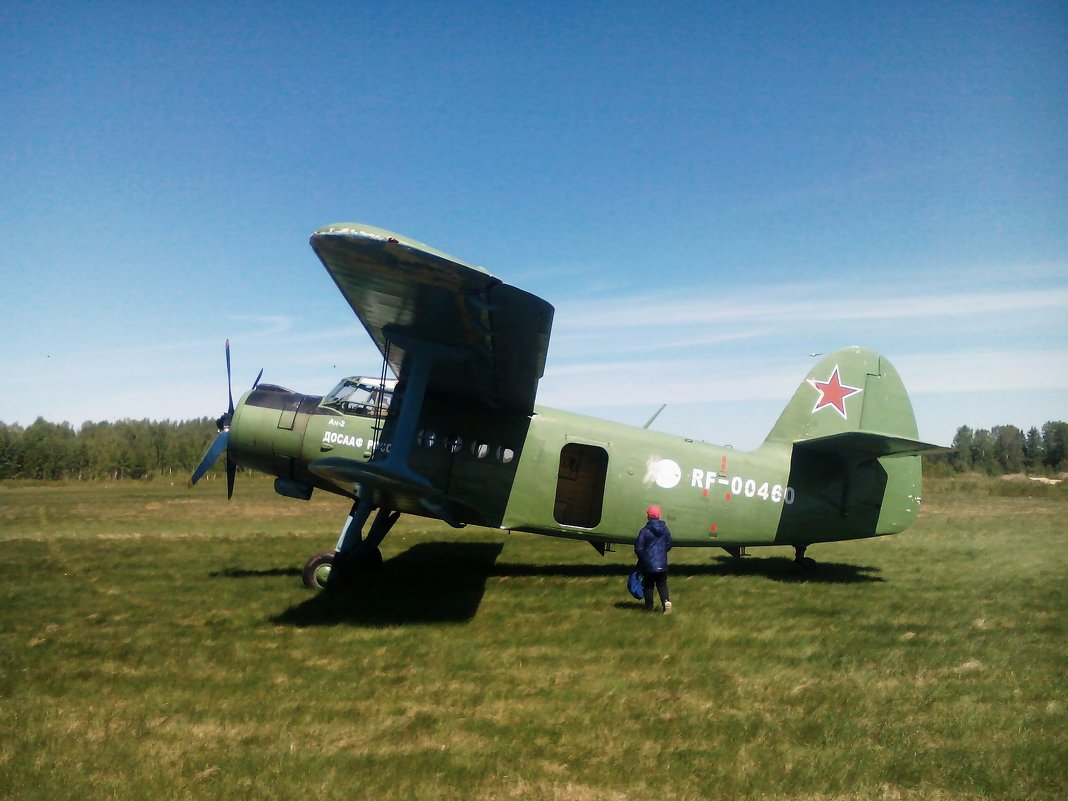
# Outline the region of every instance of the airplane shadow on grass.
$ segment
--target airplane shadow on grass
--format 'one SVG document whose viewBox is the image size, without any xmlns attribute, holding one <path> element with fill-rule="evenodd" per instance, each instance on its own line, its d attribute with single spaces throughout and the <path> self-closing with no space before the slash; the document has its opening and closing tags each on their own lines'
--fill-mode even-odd
<svg viewBox="0 0 1068 801">
<path fill-rule="evenodd" d="M 271 577 L 292 576 L 299 577 L 303 574 L 299 567 L 290 567 L 288 568 L 252 569 L 228 568 L 210 573 L 210 577 L 215 578 L 225 577 L 230 578 Z"/>
<path fill-rule="evenodd" d="M 874 566 L 862 566 L 843 563 L 817 563 L 809 568 L 799 568 L 792 559 L 783 557 L 749 557 L 740 559 L 724 556 L 714 558 L 712 564 L 683 564 L 670 566 L 670 577 L 715 576 L 755 576 L 788 583 L 818 583 L 833 584 L 876 583 L 885 581 L 877 574 L 881 569 Z M 497 566 L 492 576 L 524 577 L 541 576 L 554 577 L 625 577 L 634 568 L 630 565 L 622 568 L 617 564 L 589 565 L 536 565 L 505 563 Z"/>
<path fill-rule="evenodd" d="M 473 618 L 481 602 L 488 577 L 494 574 L 494 565 L 503 548 L 503 544 L 453 542 L 421 543 L 384 562 L 379 570 L 357 576 L 351 585 L 339 591 L 319 592 L 271 619 L 273 623 L 301 627 L 338 625 L 381 626 L 467 622 Z"/>
<path fill-rule="evenodd" d="M 420 543 L 383 563 L 380 570 L 356 578 L 352 586 L 340 591 L 317 593 L 271 619 L 276 624 L 304 627 L 337 625 L 378 626 L 467 622 L 474 617 L 484 594 L 487 580 L 492 577 L 618 578 L 622 583 L 631 566 L 616 563 L 539 565 L 520 563 L 497 563 L 504 544 L 457 542 Z M 818 563 L 807 569 L 799 568 L 792 559 L 782 557 L 716 558 L 709 564 L 679 564 L 671 567 L 671 577 L 717 576 L 758 577 L 786 583 L 855 584 L 884 582 L 877 567 L 837 563 Z M 298 567 L 257 570 L 231 568 L 213 573 L 212 577 L 237 578 L 273 576 L 292 577 L 301 575 Z"/>
<path fill-rule="evenodd" d="M 749 557 L 738 559 L 726 556 L 716 556 L 708 574 L 728 576 L 756 576 L 787 583 L 845 584 L 866 583 L 881 583 L 885 581 L 879 574 L 882 570 L 878 567 L 836 562 L 816 562 L 810 567 L 799 567 L 792 558 L 780 557 Z"/>
</svg>

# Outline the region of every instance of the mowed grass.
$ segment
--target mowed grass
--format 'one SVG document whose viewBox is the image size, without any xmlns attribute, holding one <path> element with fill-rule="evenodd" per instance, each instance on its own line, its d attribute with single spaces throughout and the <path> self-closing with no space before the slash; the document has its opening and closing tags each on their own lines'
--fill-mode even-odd
<svg viewBox="0 0 1068 801">
<path fill-rule="evenodd" d="M 276 497 L 268 480 L 241 478 L 231 504 L 217 480 L 190 492 L 182 482 L 0 486 L 0 797 L 16 799 L 705 799 L 1062 799 L 1068 796 L 1067 494 L 1059 487 L 1006 491 L 993 481 L 929 481 L 922 519 L 902 536 L 810 548 L 822 567 L 807 576 L 792 571 L 790 549 L 758 550 L 739 565 L 705 549 L 673 551 L 673 616 L 643 615 L 624 589 L 633 556 L 623 548 L 603 559 L 582 543 L 403 519 L 384 543 L 385 567 L 350 593 L 337 599 L 304 590 L 298 571 L 309 554 L 332 546 L 348 505 L 341 499 L 318 497 L 307 503 Z"/>
</svg>

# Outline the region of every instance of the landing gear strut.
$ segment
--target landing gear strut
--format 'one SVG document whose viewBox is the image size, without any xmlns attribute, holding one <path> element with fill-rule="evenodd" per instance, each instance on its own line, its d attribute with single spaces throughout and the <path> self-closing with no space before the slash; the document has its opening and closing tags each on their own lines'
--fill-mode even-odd
<svg viewBox="0 0 1068 801">
<path fill-rule="evenodd" d="M 301 576 L 306 587 L 317 589 L 345 586 L 354 573 L 363 570 L 373 570 L 381 567 L 383 559 L 379 545 L 400 516 L 400 511 L 379 508 L 366 537 L 363 536 L 363 528 L 375 507 L 366 501 L 356 500 L 342 529 L 336 548 L 332 551 L 324 551 L 314 555 L 305 565 Z"/>
<path fill-rule="evenodd" d="M 805 553 L 808 546 L 807 544 L 794 545 L 795 551 L 795 558 L 794 563 L 797 568 L 801 570 L 811 570 L 815 568 L 817 564 L 815 560 L 805 556 Z"/>
</svg>

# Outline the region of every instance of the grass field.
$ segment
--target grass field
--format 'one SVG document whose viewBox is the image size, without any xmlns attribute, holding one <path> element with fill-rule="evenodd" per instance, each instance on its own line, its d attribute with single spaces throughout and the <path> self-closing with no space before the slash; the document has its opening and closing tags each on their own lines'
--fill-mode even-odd
<svg viewBox="0 0 1068 801">
<path fill-rule="evenodd" d="M 384 544 L 384 570 L 346 598 L 312 594 L 301 585 L 299 569 L 310 553 L 332 546 L 347 506 L 340 498 L 303 503 L 273 496 L 269 480 L 243 478 L 230 505 L 218 481 L 188 491 L 182 481 L 55 485 L 0 484 L 0 797 L 16 799 L 643 799 L 1063 799 L 1068 797 L 1068 493 L 1061 487 L 1009 486 L 981 479 L 930 481 L 921 520 L 902 536 L 809 549 L 822 566 L 812 575 L 795 575 L 789 549 L 770 549 L 734 565 L 712 550 L 675 550 L 671 585 L 676 614 L 644 616 L 624 590 L 632 555 L 621 550 L 602 559 L 586 544 L 402 520 Z"/>
</svg>

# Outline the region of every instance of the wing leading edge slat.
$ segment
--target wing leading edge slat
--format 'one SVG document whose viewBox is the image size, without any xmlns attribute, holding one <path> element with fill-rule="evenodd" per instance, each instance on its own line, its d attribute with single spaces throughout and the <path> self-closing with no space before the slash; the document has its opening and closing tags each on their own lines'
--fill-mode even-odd
<svg viewBox="0 0 1068 801">
<path fill-rule="evenodd" d="M 415 241 L 384 230 L 358 224 L 339 224 L 320 229 L 311 237 L 311 245 L 383 356 L 387 356 L 387 339 L 396 332 L 404 335 L 398 339 L 430 342 L 463 351 L 464 360 L 435 363 L 429 381 L 427 393 L 526 414 L 532 413 L 538 381 L 543 374 L 554 308 L 540 298 L 503 282 L 486 272 Z M 394 342 L 388 349 L 388 359 L 395 374 L 404 378 L 405 349 Z"/>
</svg>

